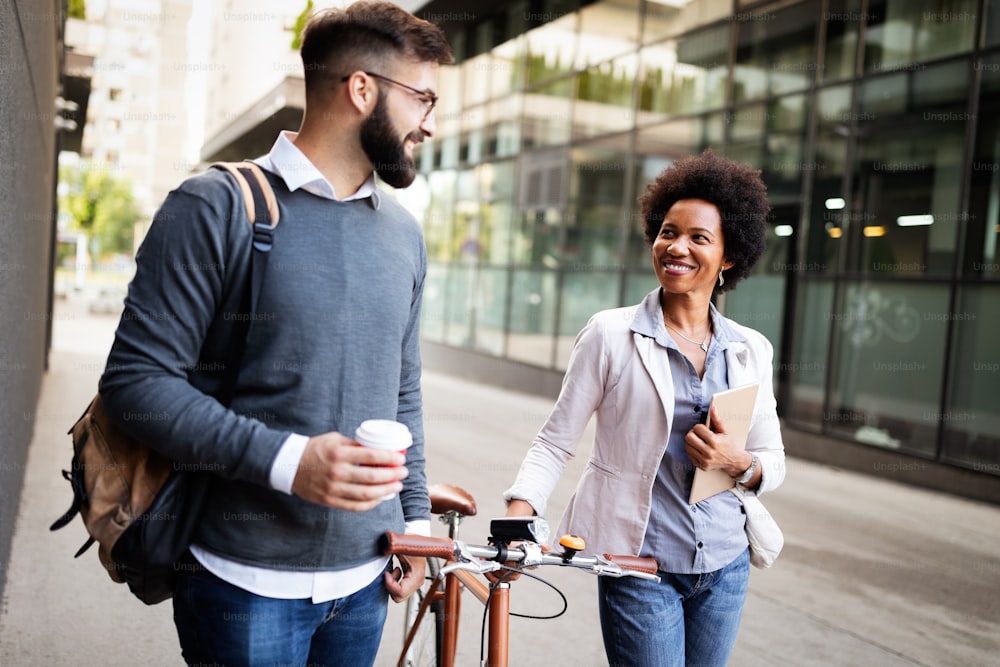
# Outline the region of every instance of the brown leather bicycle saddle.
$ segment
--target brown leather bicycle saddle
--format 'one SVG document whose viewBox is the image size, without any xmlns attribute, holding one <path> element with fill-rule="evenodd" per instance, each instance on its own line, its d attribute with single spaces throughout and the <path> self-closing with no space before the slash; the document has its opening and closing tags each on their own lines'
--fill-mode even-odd
<svg viewBox="0 0 1000 667">
<path fill-rule="evenodd" d="M 429 487 L 429 492 L 431 503 L 431 513 L 436 514 L 443 514 L 453 511 L 464 516 L 476 516 L 477 508 L 475 500 L 470 494 L 460 487 L 444 484 L 434 484 Z"/>
</svg>

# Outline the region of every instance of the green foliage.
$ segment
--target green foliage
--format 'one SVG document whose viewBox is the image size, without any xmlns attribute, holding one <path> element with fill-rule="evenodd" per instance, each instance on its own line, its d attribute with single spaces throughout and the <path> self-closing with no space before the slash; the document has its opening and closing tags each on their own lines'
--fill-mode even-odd
<svg viewBox="0 0 1000 667">
<path fill-rule="evenodd" d="M 68 213 L 71 220 L 70 228 L 85 232 L 90 237 L 92 258 L 95 262 L 107 254 L 121 253 L 132 254 L 134 226 L 141 214 L 133 195 L 131 183 L 127 179 L 114 177 L 105 170 L 91 168 L 88 163 L 83 162 L 76 166 L 61 166 L 59 206 L 61 212 Z"/>
<path fill-rule="evenodd" d="M 291 44 L 291 48 L 295 51 L 300 50 L 302 39 L 302 32 L 313 10 L 313 0 L 308 0 L 305 8 L 298 16 L 292 29 L 293 37 Z"/>
<path fill-rule="evenodd" d="M 86 19 L 86 4 L 85 0 L 68 0 L 67 11 L 68 18 Z"/>
</svg>

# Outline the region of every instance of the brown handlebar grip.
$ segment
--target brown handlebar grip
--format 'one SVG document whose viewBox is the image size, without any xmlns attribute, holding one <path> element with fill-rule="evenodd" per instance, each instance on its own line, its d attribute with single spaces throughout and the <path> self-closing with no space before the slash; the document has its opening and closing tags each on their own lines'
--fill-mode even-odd
<svg viewBox="0 0 1000 667">
<path fill-rule="evenodd" d="M 429 537 L 412 534 L 403 534 L 391 532 L 385 532 L 379 540 L 380 551 L 385 555 L 405 555 L 421 557 L 436 557 L 446 559 L 454 559 L 455 546 L 453 540 L 447 538 Z"/>
<path fill-rule="evenodd" d="M 653 558 L 646 558 L 633 556 L 621 555 L 604 554 L 604 558 L 619 566 L 624 569 L 637 571 L 655 575 L 658 570 L 658 562 Z"/>
</svg>

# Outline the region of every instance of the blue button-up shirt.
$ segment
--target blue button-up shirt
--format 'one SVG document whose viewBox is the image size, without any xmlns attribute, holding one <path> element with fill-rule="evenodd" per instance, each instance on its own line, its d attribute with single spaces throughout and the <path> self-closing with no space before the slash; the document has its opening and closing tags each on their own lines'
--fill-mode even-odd
<svg viewBox="0 0 1000 667">
<path fill-rule="evenodd" d="M 749 546 L 744 531 L 744 517 L 739 499 L 727 491 L 708 498 L 694 505 L 688 503 L 695 469 L 685 451 L 685 436 L 707 413 L 713 394 L 728 389 L 727 367 L 724 351 L 730 341 L 745 340 L 729 326 L 712 305 L 710 309 L 714 332 L 708 349 L 703 378 L 699 378 L 695 368 L 674 342 L 658 314 L 655 339 L 668 357 L 675 395 L 673 423 L 667 446 L 654 483 L 651 513 L 640 555 L 657 559 L 661 571 L 687 574 L 712 572 L 730 563 Z"/>
</svg>

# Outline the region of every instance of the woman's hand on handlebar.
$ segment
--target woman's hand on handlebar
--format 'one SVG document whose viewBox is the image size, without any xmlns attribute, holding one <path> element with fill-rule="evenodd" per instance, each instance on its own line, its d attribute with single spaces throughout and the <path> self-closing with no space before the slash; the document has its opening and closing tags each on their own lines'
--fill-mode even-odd
<svg viewBox="0 0 1000 667">
<path fill-rule="evenodd" d="M 537 515 L 533 507 L 526 501 L 519 499 L 512 499 L 508 505 L 506 515 L 508 517 L 529 517 Z M 515 581 L 520 577 L 519 573 L 504 569 L 489 572 L 484 575 L 490 582 L 494 583 Z M 515 567 L 517 562 L 509 561 L 505 565 L 511 567 Z M 543 552 L 549 551 L 548 545 L 542 545 Z M 512 543 L 512 546 L 516 546 L 521 543 Z"/>
</svg>

